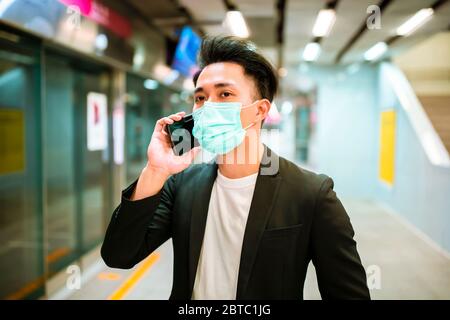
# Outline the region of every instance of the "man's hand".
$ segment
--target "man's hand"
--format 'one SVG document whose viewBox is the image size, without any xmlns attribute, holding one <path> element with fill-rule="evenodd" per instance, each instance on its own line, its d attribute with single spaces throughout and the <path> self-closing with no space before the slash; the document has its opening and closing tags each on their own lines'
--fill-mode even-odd
<svg viewBox="0 0 450 320">
<path fill-rule="evenodd" d="M 180 172 L 186 169 L 192 162 L 199 150 L 199 146 L 194 148 L 180 156 L 176 156 L 173 151 L 169 135 L 166 130 L 166 126 L 182 119 L 186 112 L 180 112 L 163 118 L 157 121 L 155 127 L 147 152 L 148 161 L 140 176 L 134 193 L 131 200 L 139 200 L 157 194 L 161 189 L 169 176 Z"/>
</svg>

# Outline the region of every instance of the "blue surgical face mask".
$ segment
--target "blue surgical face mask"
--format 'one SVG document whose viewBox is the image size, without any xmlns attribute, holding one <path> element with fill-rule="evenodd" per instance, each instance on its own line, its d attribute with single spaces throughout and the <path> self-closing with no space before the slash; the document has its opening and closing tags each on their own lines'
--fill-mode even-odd
<svg viewBox="0 0 450 320">
<path fill-rule="evenodd" d="M 243 107 L 240 102 L 205 102 L 203 106 L 193 112 L 194 125 L 193 132 L 194 137 L 198 140 L 201 147 L 212 154 L 220 155 L 225 154 L 232 150 L 241 144 L 248 128 L 256 123 L 253 123 L 243 129 L 240 117 L 241 110 L 253 106 L 257 101 L 250 105 Z"/>
</svg>

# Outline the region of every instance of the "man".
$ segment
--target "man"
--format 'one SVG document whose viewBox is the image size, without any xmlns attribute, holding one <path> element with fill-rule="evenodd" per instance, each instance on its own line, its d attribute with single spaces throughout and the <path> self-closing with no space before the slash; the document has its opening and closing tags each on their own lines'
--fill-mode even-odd
<svg viewBox="0 0 450 320">
<path fill-rule="evenodd" d="M 165 126 L 181 119 L 184 113 L 175 114 L 157 121 L 148 149 L 148 162 L 137 181 L 124 191 L 121 204 L 114 212 L 101 250 L 103 259 L 109 267 L 130 268 L 145 258 L 167 240 L 172 237 L 174 254 L 173 286 L 171 299 L 302 299 L 304 282 L 308 264 L 312 260 L 315 266 L 322 299 L 369 299 L 365 271 L 361 264 L 353 238 L 354 234 L 349 218 L 333 190 L 333 182 L 329 177 L 309 172 L 278 156 L 260 142 L 261 126 L 268 113 L 278 85 L 275 73 L 269 62 L 257 52 L 251 43 L 230 36 L 204 39 L 200 52 L 200 71 L 195 78 L 194 134 L 202 148 L 217 155 L 216 162 L 190 165 L 199 150 L 198 146 L 181 156 L 174 155 Z"/>
</svg>

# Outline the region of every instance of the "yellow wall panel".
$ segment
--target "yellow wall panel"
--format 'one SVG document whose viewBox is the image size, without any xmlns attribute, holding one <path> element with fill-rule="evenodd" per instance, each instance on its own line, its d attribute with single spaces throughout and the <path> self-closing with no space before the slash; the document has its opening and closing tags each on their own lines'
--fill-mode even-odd
<svg viewBox="0 0 450 320">
<path fill-rule="evenodd" d="M 22 110 L 0 108 L 0 174 L 5 174 L 23 171 L 25 166 L 25 159 L 24 114 Z"/>
<path fill-rule="evenodd" d="M 389 110 L 381 112 L 380 137 L 380 145 L 379 168 L 379 175 L 380 179 L 390 185 L 392 185 L 394 181 L 395 169 L 395 143 L 396 121 L 396 114 L 394 110 Z"/>
</svg>

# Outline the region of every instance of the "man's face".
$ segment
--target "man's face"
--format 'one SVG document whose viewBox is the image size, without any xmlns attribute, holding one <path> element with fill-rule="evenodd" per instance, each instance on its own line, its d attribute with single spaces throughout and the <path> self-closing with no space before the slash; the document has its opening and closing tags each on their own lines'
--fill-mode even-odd
<svg viewBox="0 0 450 320">
<path fill-rule="evenodd" d="M 257 89 L 255 85 L 255 81 L 244 73 L 244 68 L 238 64 L 231 62 L 221 62 L 212 64 L 205 67 L 200 74 L 197 81 L 194 97 L 194 106 L 193 111 L 203 106 L 204 102 L 241 102 L 243 106 L 251 104 L 258 100 L 258 96 Z M 253 122 L 260 111 L 255 105 L 255 108 L 250 108 L 244 109 L 241 113 L 241 119 L 243 126 Z"/>
</svg>

